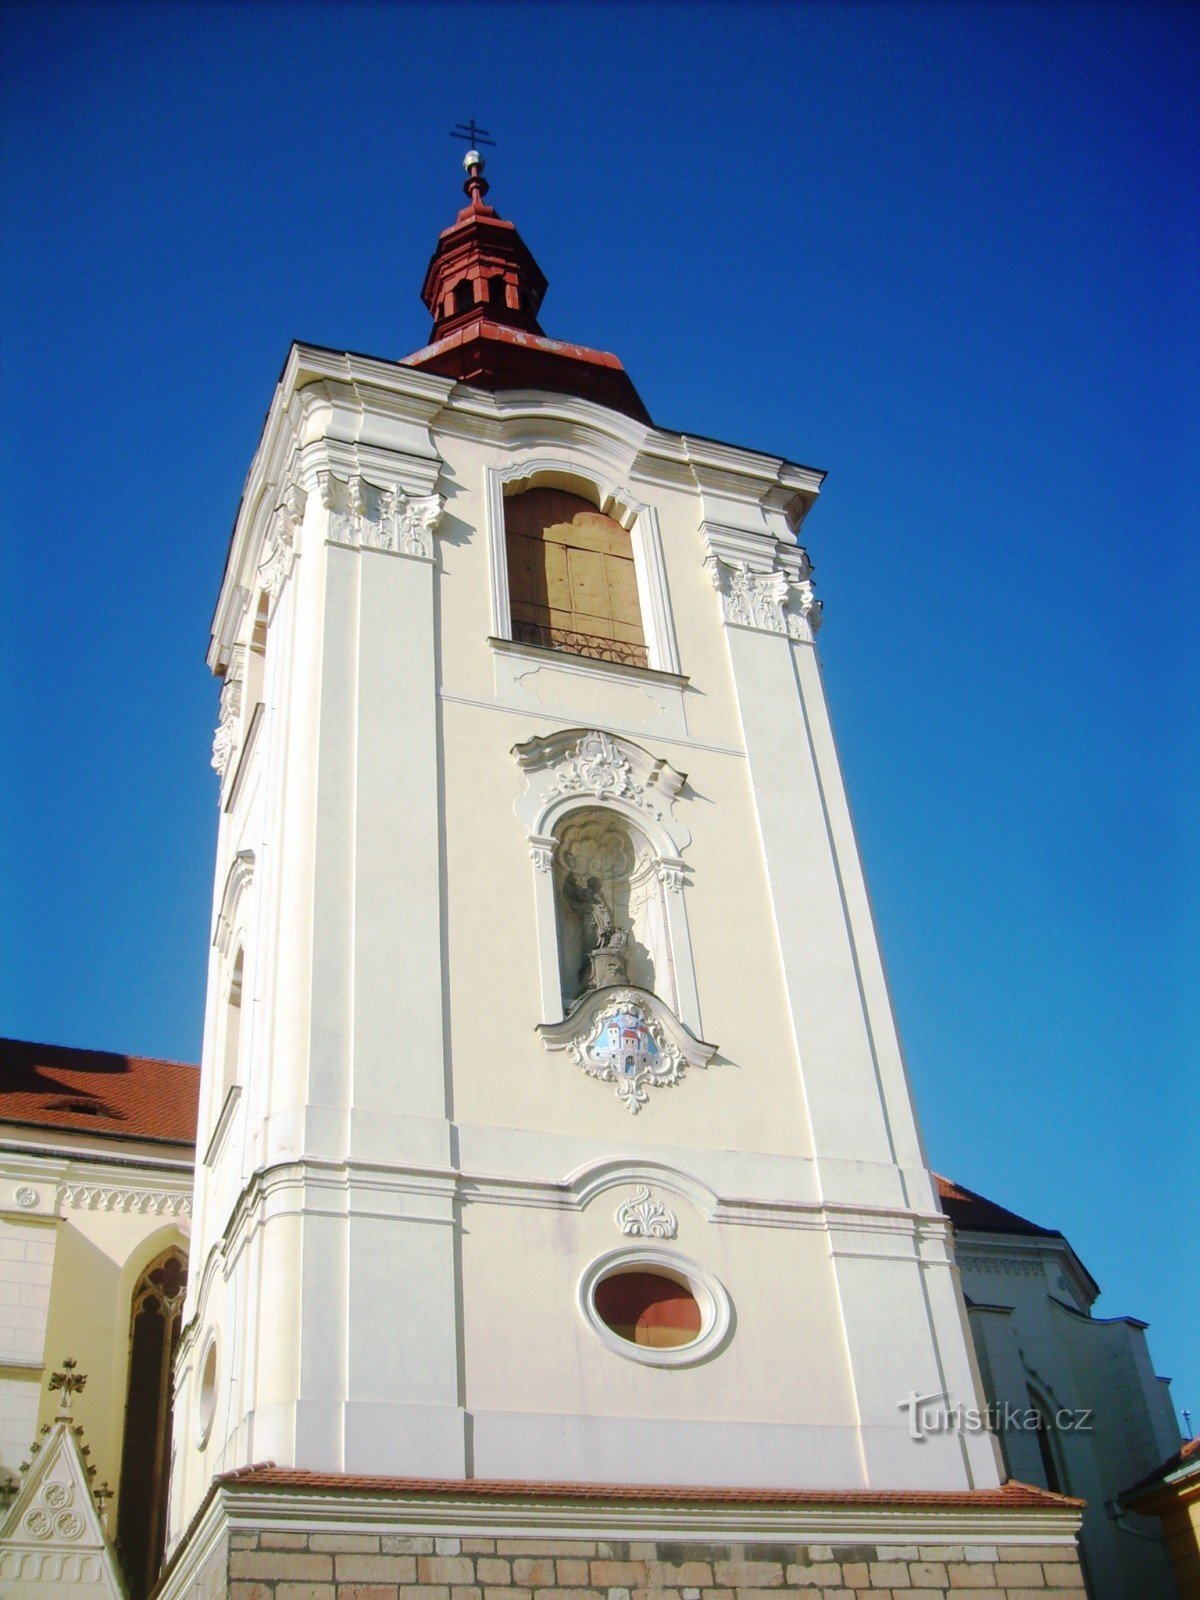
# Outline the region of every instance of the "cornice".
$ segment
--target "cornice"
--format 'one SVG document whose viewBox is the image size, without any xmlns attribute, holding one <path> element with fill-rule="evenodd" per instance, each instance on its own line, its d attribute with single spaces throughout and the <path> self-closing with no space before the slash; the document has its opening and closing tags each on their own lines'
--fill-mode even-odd
<svg viewBox="0 0 1200 1600">
<path fill-rule="evenodd" d="M 1052 1262 L 1067 1278 L 1072 1291 L 1085 1309 L 1092 1305 L 1101 1291 L 1064 1236 L 1051 1237 L 979 1233 L 955 1230 L 955 1251 L 962 1267 L 985 1272 L 1033 1275 L 1043 1273 L 1046 1264 Z"/>
<path fill-rule="evenodd" d="M 234 1204 L 221 1243 L 215 1245 L 202 1277 L 207 1278 L 219 1255 L 227 1274 L 249 1236 L 266 1218 L 306 1211 L 330 1211 L 336 1215 L 363 1214 L 383 1197 L 420 1199 L 427 1203 L 421 1215 L 426 1222 L 452 1224 L 456 1203 L 502 1205 L 577 1214 L 612 1191 L 645 1182 L 688 1202 L 704 1223 L 718 1226 L 783 1228 L 827 1234 L 835 1255 L 857 1255 L 872 1241 L 875 1254 L 939 1268 L 952 1264 L 949 1225 L 940 1213 L 905 1212 L 875 1205 L 825 1202 L 795 1202 L 744 1196 L 721 1197 L 692 1177 L 659 1161 L 629 1156 L 588 1163 L 560 1180 L 537 1180 L 493 1174 L 350 1160 L 343 1162 L 308 1160 L 281 1163 L 253 1174 Z"/>
</svg>

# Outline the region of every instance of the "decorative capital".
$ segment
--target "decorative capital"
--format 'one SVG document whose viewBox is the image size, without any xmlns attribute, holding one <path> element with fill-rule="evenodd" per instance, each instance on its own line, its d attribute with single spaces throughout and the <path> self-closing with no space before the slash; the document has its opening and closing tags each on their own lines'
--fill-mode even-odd
<svg viewBox="0 0 1200 1600">
<path fill-rule="evenodd" d="M 529 841 L 530 856 L 536 869 L 540 872 L 551 872 L 558 841 L 552 837 L 546 838 L 534 836 Z"/>
<path fill-rule="evenodd" d="M 815 597 L 807 553 L 798 546 L 767 542 L 757 535 L 749 535 L 707 524 L 703 528 L 708 553 L 704 564 L 711 583 L 720 596 L 723 620 L 727 625 L 780 634 L 806 642 L 812 642 L 821 622 L 822 603 Z"/>
<path fill-rule="evenodd" d="M 232 652 L 230 664 L 225 674 L 220 694 L 219 720 L 213 741 L 211 765 L 223 781 L 230 763 L 237 737 L 237 729 L 241 711 L 245 652 L 244 646 L 235 646 Z"/>
<path fill-rule="evenodd" d="M 264 548 L 264 558 L 258 568 L 261 585 L 273 601 L 276 598 L 292 569 L 296 552 L 296 537 L 302 521 L 307 497 L 304 490 L 292 482 L 284 487 L 269 526 Z"/>
<path fill-rule="evenodd" d="M 442 515 L 445 500 L 438 494 L 409 497 L 399 485 L 384 489 L 355 474 L 345 481 L 326 471 L 318 473 L 318 486 L 323 505 L 330 512 L 328 536 L 331 542 L 355 549 L 375 549 L 427 560 L 433 560 L 433 534 Z"/>
<path fill-rule="evenodd" d="M 681 893 L 684 886 L 685 863 L 680 859 L 662 857 L 655 860 L 654 868 L 657 879 L 670 893 Z"/>
</svg>

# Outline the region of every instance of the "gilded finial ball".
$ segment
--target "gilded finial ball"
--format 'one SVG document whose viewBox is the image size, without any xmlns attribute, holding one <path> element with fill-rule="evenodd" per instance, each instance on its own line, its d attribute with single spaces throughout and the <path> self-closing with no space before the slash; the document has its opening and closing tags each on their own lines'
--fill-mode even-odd
<svg viewBox="0 0 1200 1600">
<path fill-rule="evenodd" d="M 467 153 L 463 159 L 463 165 L 465 170 L 470 171 L 473 167 L 477 167 L 481 172 L 485 165 L 484 161 L 481 155 L 477 150 L 471 149 Z"/>
</svg>

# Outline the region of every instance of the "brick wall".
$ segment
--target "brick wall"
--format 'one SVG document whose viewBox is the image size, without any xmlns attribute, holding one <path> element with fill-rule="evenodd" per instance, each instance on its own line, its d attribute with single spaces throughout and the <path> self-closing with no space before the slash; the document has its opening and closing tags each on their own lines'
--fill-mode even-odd
<svg viewBox="0 0 1200 1600">
<path fill-rule="evenodd" d="M 707 1544 L 423 1536 L 265 1530 L 231 1533 L 229 1559 L 230 1600 L 651 1600 L 777 1600 L 786 1595 L 812 1600 L 892 1600 L 943 1600 L 947 1596 L 1005 1597 L 1012 1600 L 1085 1600 L 1075 1546 L 851 1545 Z"/>
</svg>

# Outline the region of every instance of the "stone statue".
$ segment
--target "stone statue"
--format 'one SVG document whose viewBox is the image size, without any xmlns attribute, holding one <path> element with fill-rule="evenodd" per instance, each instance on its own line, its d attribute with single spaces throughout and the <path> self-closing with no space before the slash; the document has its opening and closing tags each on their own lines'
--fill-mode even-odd
<svg viewBox="0 0 1200 1600">
<path fill-rule="evenodd" d="M 627 961 L 628 931 L 617 926 L 615 916 L 603 893 L 600 880 L 593 875 L 585 881 L 571 871 L 562 882 L 563 901 L 579 916 L 583 932 L 584 957 L 579 973 L 584 992 L 628 981 Z"/>
</svg>

